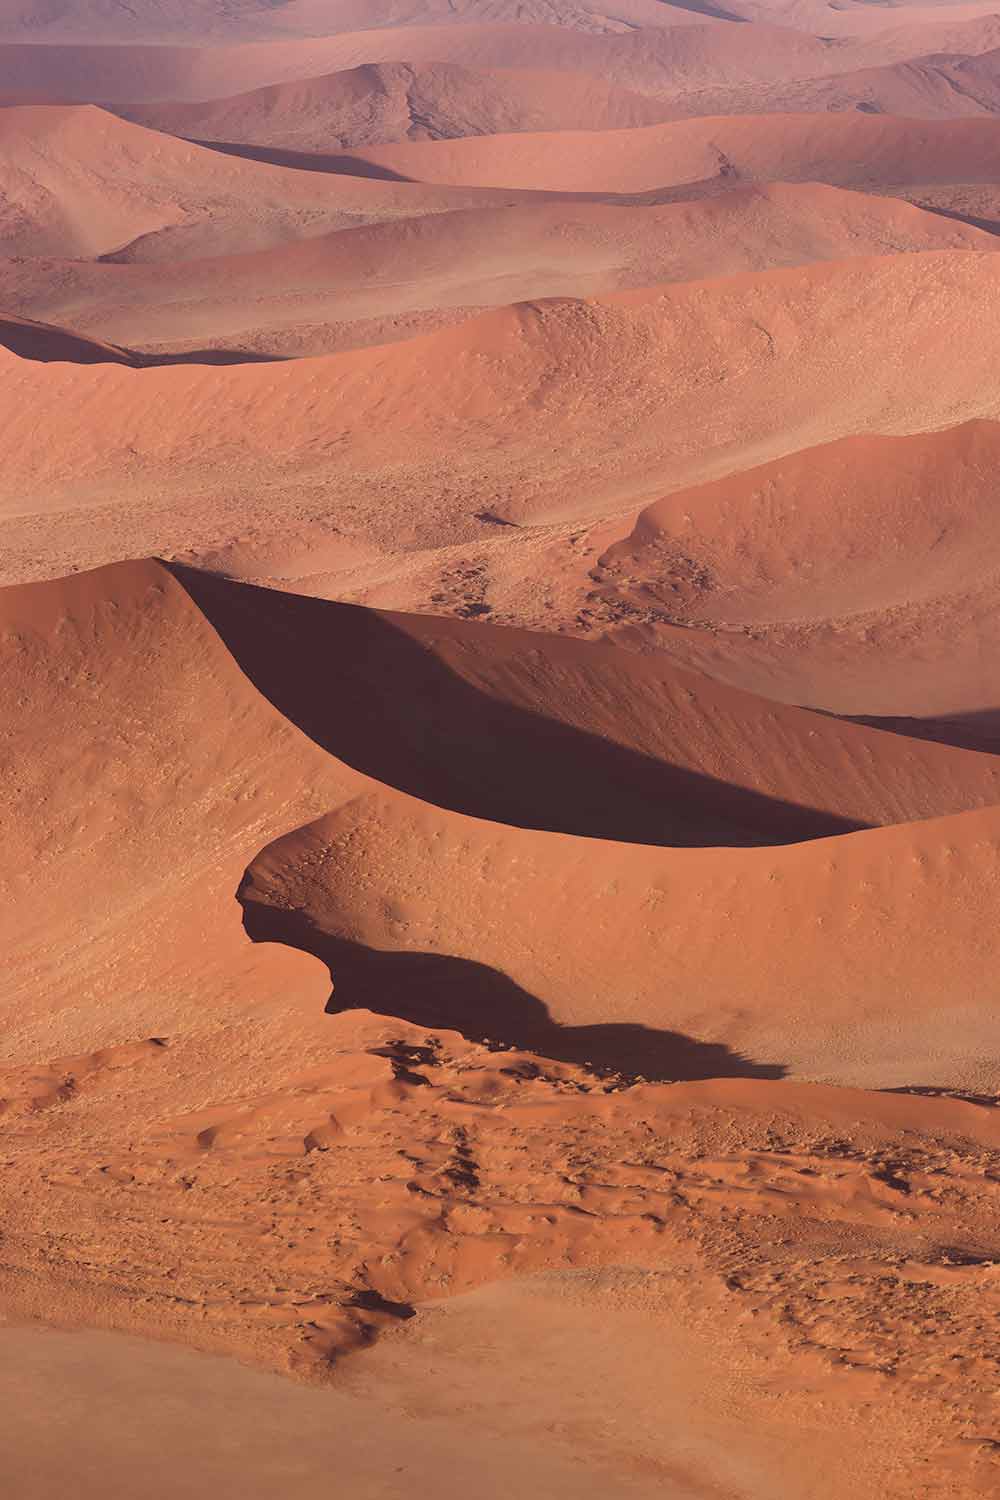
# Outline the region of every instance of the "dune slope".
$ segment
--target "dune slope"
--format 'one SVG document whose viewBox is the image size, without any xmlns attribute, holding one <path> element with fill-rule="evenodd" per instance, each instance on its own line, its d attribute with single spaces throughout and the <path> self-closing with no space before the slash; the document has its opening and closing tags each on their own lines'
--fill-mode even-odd
<svg viewBox="0 0 1000 1500">
<path fill-rule="evenodd" d="M 594 295 L 630 287 L 838 258 L 849 253 L 885 254 L 947 248 L 993 251 L 999 242 L 981 231 L 901 203 L 812 184 L 748 186 L 695 202 L 635 208 L 597 204 L 534 204 L 463 210 L 336 232 L 256 254 L 170 264 L 102 264 L 18 258 L 0 262 L 0 306 L 128 343 L 173 348 L 210 343 L 276 353 L 312 353 L 408 336 L 413 319 L 449 321 L 475 308 L 554 295 Z"/>
<path fill-rule="evenodd" d="M 368 64 L 343 72 L 278 85 L 203 104 L 165 103 L 127 108 L 128 117 L 152 128 L 188 138 L 317 152 L 402 140 L 434 139 L 522 130 L 617 129 L 650 124 L 665 117 L 665 107 L 646 97 L 616 88 L 588 75 L 512 69 L 472 69 L 453 64 Z"/>
<path fill-rule="evenodd" d="M 599 559 L 590 605 L 595 618 L 666 628 L 672 653 L 723 678 L 784 698 L 849 713 L 925 717 L 978 717 L 989 738 L 996 701 L 994 664 L 999 627 L 995 602 L 998 565 L 993 493 L 999 428 L 992 422 L 974 422 L 938 433 L 902 438 L 854 437 L 663 498 L 643 512 L 630 536 L 611 546 Z M 672 628 L 680 623 L 698 627 L 690 635 Z"/>
<path fill-rule="evenodd" d="M 93 258 L 110 255 L 139 260 L 173 260 L 260 248 L 338 227 L 490 201 L 489 194 L 440 192 L 409 184 L 303 172 L 213 152 L 121 120 L 103 110 L 88 106 L 40 105 L 0 109 L 0 247 L 6 255 Z"/>
<path fill-rule="evenodd" d="M 623 132 L 560 132 L 403 143 L 346 154 L 349 160 L 436 185 L 480 185 L 553 191 L 642 193 L 719 176 L 736 179 L 828 182 L 834 185 L 873 188 L 911 183 L 995 181 L 1000 170 L 1000 125 L 991 120 L 913 120 L 849 113 L 825 117 L 807 115 L 689 119 Z"/>
<path fill-rule="evenodd" d="M 525 525 L 574 525 L 628 512 L 672 489 L 850 433 L 925 431 L 998 412 L 991 379 L 1000 260 L 963 250 L 842 262 L 631 292 L 588 302 L 557 300 L 498 310 L 424 338 L 317 359 L 207 371 L 191 368 L 135 371 L 109 366 L 73 370 L 0 356 L 6 415 L 2 512 L 8 519 L 8 578 L 58 573 L 62 560 L 206 548 L 255 530 L 273 534 L 305 516 L 393 554 L 415 549 L 495 542 L 514 559 Z M 524 620 L 544 609 L 545 581 L 516 563 L 524 583 L 518 607 Z M 892 351 L 892 378 L 874 376 L 867 351 L 874 329 Z M 44 437 L 44 413 L 59 410 L 61 440 L 57 450 Z M 211 490 L 211 512 L 197 497 Z M 517 523 L 500 535 L 497 520 Z"/>
</svg>

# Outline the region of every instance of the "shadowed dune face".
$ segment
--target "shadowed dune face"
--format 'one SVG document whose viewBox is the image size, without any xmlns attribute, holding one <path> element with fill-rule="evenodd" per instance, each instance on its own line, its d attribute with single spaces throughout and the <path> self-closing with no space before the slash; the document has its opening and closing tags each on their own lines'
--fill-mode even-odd
<svg viewBox="0 0 1000 1500">
<path fill-rule="evenodd" d="M 610 647 L 477 624 L 377 612 L 257 588 L 178 568 L 176 574 L 248 676 L 276 708 L 334 756 L 377 780 L 456 811 L 502 823 L 644 844 L 750 844 L 792 842 L 988 804 L 999 799 L 1000 764 L 990 756 L 967 754 L 838 723 L 723 688 L 659 661 L 624 655 Z"/>
<path fill-rule="evenodd" d="M 250 935 L 304 949 L 333 968 L 336 1002 L 546 1050 L 546 1056 L 663 1076 L 760 1075 L 785 1063 L 799 1075 L 982 1088 L 991 1082 L 981 991 L 991 959 L 992 811 L 776 849 L 650 849 L 649 842 L 768 842 L 834 832 L 850 811 L 885 794 L 877 756 L 891 756 L 894 801 L 878 815 L 897 818 L 996 799 L 996 760 L 770 706 L 608 649 L 464 623 L 390 617 L 184 573 L 184 588 L 156 564 L 134 564 L 4 593 L 9 682 L 24 700 L 7 821 L 14 876 L 4 893 L 11 969 L 9 1055 L 72 1054 L 86 1035 L 106 1047 L 137 1033 L 162 1036 L 200 1007 L 252 1006 L 275 1026 L 288 1011 L 274 948 L 257 974 L 241 944 L 233 893 L 255 848 L 240 891 Z M 937 905 L 940 954 L 928 963 L 909 934 Z M 885 976 L 877 1001 L 857 980 L 866 963 Z M 104 995 L 99 1035 L 80 994 Z M 458 812 L 375 784 L 370 778 L 412 788 Z M 905 984 L 916 1008 L 905 1021 L 892 996 Z M 943 965 L 956 975 L 955 1000 L 941 1004 Z M 846 1063 L 836 1057 L 848 1021 L 856 1036 Z M 826 930 L 808 927 L 811 909 L 830 914 Z M 211 749 L 193 726 L 214 725 Z"/>
<path fill-rule="evenodd" d="M 23 318 L 0 317 L 0 345 L 19 358 L 44 363 L 63 363 L 84 365 L 115 364 L 136 368 L 146 368 L 175 364 L 210 364 L 219 365 L 267 360 L 268 356 L 218 350 L 206 350 L 177 354 L 144 354 L 85 337 L 68 329 Z"/>
</svg>

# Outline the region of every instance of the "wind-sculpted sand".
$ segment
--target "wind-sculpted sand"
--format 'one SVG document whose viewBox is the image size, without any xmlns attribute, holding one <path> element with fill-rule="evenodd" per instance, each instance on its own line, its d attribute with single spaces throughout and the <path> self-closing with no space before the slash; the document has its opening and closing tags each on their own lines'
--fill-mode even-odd
<svg viewBox="0 0 1000 1500">
<path fill-rule="evenodd" d="M 708 1386 L 735 1373 L 761 1425 L 741 1458 L 755 1495 L 805 1461 L 795 1402 L 779 1414 L 768 1401 L 775 1379 L 824 1393 L 854 1430 L 845 1451 L 861 1495 L 924 1480 L 987 1493 L 990 1449 L 977 1440 L 994 1360 L 984 1321 L 993 1293 L 987 1262 L 996 1129 L 982 1105 L 779 1082 L 786 1073 L 937 1090 L 997 1086 L 989 1073 L 992 810 L 771 848 L 656 849 L 483 821 L 474 807 L 531 820 L 529 766 L 555 816 L 542 747 L 574 777 L 563 817 L 585 825 L 587 777 L 608 788 L 611 754 L 646 758 L 649 813 L 691 819 L 691 785 L 673 784 L 682 760 L 713 753 L 698 726 L 732 717 L 733 743 L 777 755 L 748 779 L 799 769 L 798 794 L 879 795 L 878 751 L 909 767 L 914 813 L 951 781 L 954 801 L 987 798 L 993 760 L 852 727 L 777 708 L 768 740 L 753 726 L 756 702 L 636 660 L 612 727 L 615 651 L 466 624 L 445 627 L 277 595 L 273 620 L 254 608 L 254 591 L 138 564 L 5 592 L 6 676 L 22 703 L 5 819 L 15 878 L 3 895 L 13 967 L 0 1087 L 8 1162 L 3 1296 L 10 1315 L 42 1315 L 57 1294 L 61 1321 L 152 1333 L 310 1375 L 379 1339 L 381 1364 L 335 1366 L 384 1401 L 406 1389 L 409 1340 L 439 1325 L 458 1362 L 477 1311 L 423 1313 L 423 1302 L 541 1273 L 523 1316 L 579 1346 L 594 1318 L 629 1340 L 632 1316 L 675 1318 L 693 1341 L 717 1318 L 729 1329 L 691 1388 L 709 1447 L 685 1460 L 657 1437 L 642 1457 L 615 1449 L 626 1483 L 726 1473 Z M 865 1409 L 888 1380 L 896 1393 L 888 1431 L 910 1436 L 870 1467 Z M 436 701 L 435 724 L 464 723 L 479 740 L 425 740 L 411 710 Z M 450 812 L 369 778 L 419 774 L 423 794 L 470 809 Z M 488 740 L 504 723 L 506 782 L 489 779 Z M 947 1318 L 951 1342 L 924 1343 L 914 1318 Z M 473 692 L 505 717 L 480 724 L 462 702 Z M 768 796 L 755 793 L 756 842 L 768 842 Z M 945 980 L 963 993 L 961 1012 L 932 1003 Z M 917 940 L 935 912 L 936 964 Z M 570 714 L 546 731 L 544 709 L 559 700 Z M 876 966 L 883 977 L 878 1006 L 862 979 Z M 814 939 L 806 923 L 821 909 L 830 925 Z M 906 1006 L 893 1010 L 892 985 L 910 986 Z M 810 1493 L 835 1496 L 840 1472 Z M 312 637 L 312 670 L 296 632 Z"/>
<path fill-rule="evenodd" d="M 460 320 L 485 307 L 560 295 L 595 295 L 630 287 L 831 259 L 859 253 L 888 254 L 947 248 L 993 251 L 998 243 L 983 231 L 900 202 L 810 184 L 736 187 L 715 197 L 655 206 L 625 206 L 589 202 L 521 204 L 435 213 L 312 237 L 267 251 L 176 263 L 103 263 L 21 257 L 0 262 L 0 299 L 10 310 L 164 353 L 202 347 L 285 355 L 314 354 L 404 338 L 423 328 Z"/>
<path fill-rule="evenodd" d="M 851 0 L 532 0 L 0 1 L 0 1093 L 0 1475 L 18 1500 L 258 1497 L 537 1495 L 557 1500 L 985 1500 L 997 1493 L 1000 801 L 996 484 L 1000 437 L 1000 120 L 994 119 L 1000 20 L 983 0 L 878 7 Z"/>
</svg>

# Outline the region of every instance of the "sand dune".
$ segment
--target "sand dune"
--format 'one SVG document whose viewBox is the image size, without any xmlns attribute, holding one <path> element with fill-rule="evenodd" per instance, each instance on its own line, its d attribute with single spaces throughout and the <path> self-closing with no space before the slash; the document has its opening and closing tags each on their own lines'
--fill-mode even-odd
<svg viewBox="0 0 1000 1500">
<path fill-rule="evenodd" d="M 388 994 L 394 1011 L 422 1028 L 445 1026 L 584 1062 L 600 1048 L 611 1065 L 653 1069 L 659 1032 L 718 1047 L 794 1076 L 873 1086 L 955 1086 L 984 1093 L 997 1091 L 994 993 L 996 869 L 1000 814 L 994 809 L 769 851 L 654 851 L 479 823 L 386 793 L 373 793 L 277 842 L 251 864 L 241 892 L 250 931 L 297 944 L 331 964 L 336 1006 L 378 1009 Z"/>
<path fill-rule="evenodd" d="M 835 1500 L 847 1471 L 859 1496 L 906 1495 L 930 1472 L 957 1475 L 967 1494 L 989 1493 L 974 1444 L 953 1461 L 943 1445 L 982 1418 L 991 1388 L 988 1333 L 965 1333 L 996 1296 L 982 1259 L 933 1247 L 988 1244 L 994 1114 L 973 1104 L 769 1082 L 787 1071 L 879 1083 L 990 1085 L 994 809 L 777 849 L 657 849 L 487 823 L 374 784 L 317 743 L 321 729 L 411 771 L 463 778 L 467 797 L 567 793 L 567 769 L 594 776 L 594 807 L 628 812 L 632 781 L 607 775 L 607 747 L 705 761 L 722 747 L 715 772 L 850 800 L 986 795 L 997 762 L 764 705 L 613 651 L 465 624 L 393 619 L 276 596 L 238 640 L 219 605 L 252 592 L 196 577 L 218 631 L 167 569 L 143 562 L 0 593 L 6 681 L 20 708 L 2 791 L 9 861 L 1 894 L 8 973 L 0 1089 L 8 1184 L 0 1291 L 6 1315 L 26 1320 L 59 1302 L 61 1320 L 154 1335 L 319 1378 L 333 1361 L 385 1337 L 363 1366 L 394 1410 L 407 1389 L 398 1340 L 414 1338 L 422 1402 L 447 1400 L 445 1385 L 427 1378 L 424 1337 L 450 1349 L 467 1384 L 471 1349 L 490 1361 L 499 1401 L 521 1367 L 474 1310 L 495 1305 L 508 1335 L 529 1326 L 531 1358 L 554 1337 L 578 1361 L 579 1335 L 557 1321 L 561 1295 L 586 1298 L 578 1319 L 606 1349 L 640 1323 L 712 1353 L 683 1376 L 710 1454 L 718 1451 L 731 1372 L 738 1370 L 740 1420 L 754 1410 L 755 1500 L 816 1457 L 799 1421 L 818 1391 L 849 1432 L 867 1433 L 870 1371 L 896 1362 L 884 1468 L 840 1437 L 836 1483 L 813 1493 Z M 644 1453 L 637 1477 L 703 1488 L 715 1460 L 684 1468 L 670 1443 Z M 319 714 L 304 734 L 250 682 L 269 666 Z M 913 1323 L 914 1297 L 948 1296 L 949 1321 L 932 1348 Z M 543 720 L 559 703 L 562 735 L 593 733 L 603 762 L 564 751 Z M 462 708 L 473 691 L 504 711 L 502 758 L 488 721 Z M 542 1398 L 546 1424 L 581 1415 L 578 1387 L 566 1406 Z M 663 1400 L 665 1373 L 643 1357 L 637 1380 Z M 565 1474 L 539 1436 L 530 1473 Z M 425 1304 L 513 1278 L 477 1303 Z M 540 1275 L 544 1282 L 522 1316 L 516 1279 Z M 251 947 L 239 927 L 238 882 L 250 932 L 283 940 Z M 330 980 L 303 944 L 334 964 L 333 1014 L 322 1014 Z M 613 1472 L 631 1476 L 632 1442 L 623 1439 Z M 466 737 L 420 733 L 425 713 Z M 613 1068 L 689 1083 L 637 1085 Z M 523 1036 L 549 1051 L 495 1050 Z M 885 986 L 871 987 L 871 961 L 885 962 Z M 729 726 L 713 746 L 709 715 Z"/>
<path fill-rule="evenodd" d="M 0 0 L 0 661 L 7 711 L 0 726 L 0 1135 L 3 1145 L 0 1472 L 21 1500 L 206 1491 L 317 1500 L 332 1481 L 375 1500 L 524 1494 L 614 1500 L 994 1500 L 996 1485 L 1000 1031 L 995 1004 L 1000 837 L 1000 543 L 993 500 L 1000 447 L 1000 122 L 994 115 L 1000 19 L 980 0 L 348 0 Z"/>
<path fill-rule="evenodd" d="M 9 963 L 7 1057 L 44 1030 L 49 1057 L 116 1047 L 131 1036 L 160 1037 L 191 1020 L 191 1005 L 224 1007 L 237 981 L 263 1024 L 278 1025 L 288 1009 L 273 956 L 255 976 L 229 903 L 243 863 L 281 829 L 303 822 L 254 862 L 242 891 L 253 933 L 299 944 L 302 914 L 327 937 L 373 948 L 458 960 L 456 992 L 441 973 L 442 1004 L 482 1005 L 474 964 L 503 972 L 491 1033 L 552 1052 L 551 1024 L 659 1027 L 812 1076 L 985 1088 L 991 1081 L 980 998 L 992 955 L 989 922 L 975 944 L 969 934 L 991 898 L 992 809 L 779 850 L 658 850 L 481 822 L 470 811 L 594 832 L 755 842 L 985 803 L 996 797 L 997 760 L 786 710 L 603 648 L 478 626 L 386 617 L 185 574 L 185 589 L 156 564 L 133 564 L 3 593 L 11 682 L 23 700 L 6 825 L 13 858 L 4 893 Z M 476 1029 L 460 1012 L 427 1016 L 419 975 L 395 994 L 396 1012 L 420 1025 Z M 363 953 L 344 951 L 336 998 L 380 1010 L 378 994 L 350 999 L 351 985 L 364 979 Z M 450 813 L 365 780 L 370 773 L 463 809 Z M 908 939 L 937 908 L 934 962 Z M 144 1052 L 100 1057 L 79 1072 L 148 1064 Z M 829 929 L 803 946 L 803 912 L 825 910 Z M 885 979 L 877 997 L 861 991 L 859 975 L 876 958 Z M 943 1006 L 943 974 L 951 970 L 960 999 Z M 217 725 L 211 756 L 192 722 Z M 525 917 L 546 889 L 546 926 Z M 101 993 L 103 1025 L 79 997 Z M 383 688 L 388 681 L 408 684 L 397 705 Z M 328 661 L 320 685 L 307 661 Z M 910 985 L 910 1013 L 892 1009 Z M 631 954 L 626 975 L 613 955 Z"/>
<path fill-rule="evenodd" d="M 0 37 L 17 41 L 38 39 L 46 43 L 100 39 L 114 45 L 138 38 L 159 43 L 217 37 L 266 38 L 291 36 L 322 38 L 336 33 L 375 28 L 400 28 L 422 23 L 539 23 L 576 29 L 590 33 L 615 35 L 637 26 L 661 26 L 697 23 L 724 11 L 707 0 L 675 5 L 669 0 L 612 0 L 597 5 L 587 0 L 332 0 L 293 0 L 276 7 L 259 0 L 244 0 L 233 7 L 218 0 L 170 0 L 126 5 L 112 0 L 77 0 L 71 5 L 35 0 L 7 0 L 0 10 Z"/>
<path fill-rule="evenodd" d="M 991 379 L 1000 260 L 993 254 L 953 251 L 825 264 L 624 293 L 593 301 L 558 300 L 500 309 L 424 338 L 317 359 L 220 370 L 42 366 L 4 354 L 1 365 L 5 416 L 3 512 L 8 521 L 8 578 L 58 573 L 63 561 L 214 546 L 256 529 L 276 535 L 304 514 L 390 552 L 497 540 L 496 522 L 575 525 L 626 512 L 667 492 L 850 433 L 924 431 L 998 412 Z M 528 538 L 512 527 L 501 538 L 514 576 L 524 583 L 517 606 L 522 620 L 543 618 L 549 585 L 512 550 Z M 588 565 L 566 536 L 547 563 L 555 583 Z M 875 329 L 893 352 L 891 377 L 874 378 L 867 350 Z M 46 413 L 59 411 L 59 448 L 46 438 Z M 198 497 L 212 491 L 209 513 Z M 927 382 L 928 361 L 940 374 Z"/>
<path fill-rule="evenodd" d="M 552 191 L 640 193 L 721 175 L 737 179 L 798 181 L 816 180 L 853 188 L 912 183 L 994 181 L 1000 173 L 1000 127 L 992 120 L 915 121 L 852 114 L 824 117 L 805 115 L 683 120 L 624 132 L 526 134 L 431 142 L 408 142 L 346 154 L 346 159 L 398 173 L 408 179 L 443 185 L 482 185 Z"/>
<path fill-rule="evenodd" d="M 996 759 L 868 730 L 773 704 L 611 647 L 469 622 L 382 613 L 264 590 L 182 569 L 179 578 L 262 693 L 325 748 L 356 769 L 431 802 L 494 821 L 650 844 L 786 842 L 868 825 L 900 822 L 1000 801 L 1000 764 Z M 407 682 L 407 695 L 394 702 L 391 683 Z M 335 705 L 352 703 L 350 724 Z M 313 666 L 317 656 L 324 664 L 321 686 Z M 493 753 L 497 742 L 508 747 L 501 759 Z"/>
<path fill-rule="evenodd" d="M 172 260 L 251 250 L 353 224 L 498 201 L 483 191 L 441 193 L 403 183 L 301 172 L 224 155 L 147 130 L 91 106 L 29 106 L 0 110 L 0 245 L 6 255 L 84 258 L 112 255 L 133 260 Z"/>
<path fill-rule="evenodd" d="M 245 848 L 268 826 L 278 833 L 310 806 L 318 812 L 334 802 L 351 774 L 335 768 L 252 692 L 179 586 L 155 564 L 140 564 L 36 588 L 5 590 L 0 596 L 4 628 L 5 682 L 19 706 L 15 735 L 5 740 L 4 821 L 7 856 L 3 873 L 4 1055 L 26 1061 L 73 1055 L 169 1032 L 202 996 L 239 1007 L 272 999 L 280 1010 L 296 987 L 321 999 L 323 988 L 309 966 L 277 951 L 248 949 L 232 916 L 232 893 L 245 860 Z M 213 750 L 206 752 L 205 721 L 214 724 Z"/>
<path fill-rule="evenodd" d="M 367 65 L 339 73 L 273 86 L 205 104 L 165 104 L 125 108 L 128 117 L 153 128 L 189 138 L 318 152 L 407 139 L 432 139 L 525 130 L 618 129 L 652 124 L 669 116 L 667 107 L 650 98 L 613 87 L 587 74 L 544 72 L 525 69 L 493 70 L 429 63 L 416 67 L 400 62 Z"/>
<path fill-rule="evenodd" d="M 995 50 L 978 57 L 938 55 L 876 68 L 864 68 L 831 77 L 790 80 L 777 85 L 750 86 L 729 90 L 704 90 L 683 100 L 683 110 L 689 114 L 718 115 L 735 113 L 849 111 L 917 118 L 944 119 L 996 115 L 1000 109 L 1000 54 Z"/>
<path fill-rule="evenodd" d="M 208 101 L 259 88 L 374 64 L 453 64 L 472 69 L 525 69 L 588 74 L 608 85 L 671 101 L 700 90 L 810 77 L 884 65 L 941 52 L 976 55 L 1000 46 L 1000 20 L 996 16 L 899 27 L 864 38 L 817 36 L 757 21 L 743 25 L 686 14 L 699 23 L 640 28 L 621 35 L 595 35 L 558 25 L 466 22 L 460 25 L 406 25 L 308 37 L 212 45 L 120 45 L 0 42 L 0 92 L 35 92 L 91 102 Z M 672 20 L 681 14 L 673 7 L 662 13 Z"/>
<path fill-rule="evenodd" d="M 993 482 L 1000 431 L 995 424 L 974 422 L 941 433 L 903 438 L 852 438 L 667 497 L 645 510 L 630 537 L 607 549 L 595 575 L 610 616 L 695 625 L 727 634 L 675 646 L 681 655 L 729 678 L 796 701 L 852 713 L 931 716 L 983 713 L 996 708 L 994 661 L 999 624 L 994 603 L 1000 555 L 994 532 Z"/>
<path fill-rule="evenodd" d="M 468 309 L 554 295 L 596 295 L 623 288 L 828 259 L 861 252 L 886 254 L 943 248 L 992 251 L 998 242 L 981 231 L 900 203 L 811 184 L 787 186 L 744 187 L 694 203 L 632 208 L 593 204 L 524 204 L 510 208 L 456 211 L 319 236 L 272 251 L 171 265 L 103 264 L 19 258 L 0 263 L 0 305 L 130 344 L 170 347 L 218 344 L 278 353 L 321 353 L 341 347 L 406 337 L 411 316 L 449 320 Z"/>
</svg>

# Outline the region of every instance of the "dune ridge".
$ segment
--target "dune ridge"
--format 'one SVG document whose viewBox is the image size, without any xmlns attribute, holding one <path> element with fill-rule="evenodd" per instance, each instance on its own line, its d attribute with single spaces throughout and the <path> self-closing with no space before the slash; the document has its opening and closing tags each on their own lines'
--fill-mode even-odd
<svg viewBox="0 0 1000 1500">
<path fill-rule="evenodd" d="M 323 516 L 349 538 L 359 534 L 350 512 L 362 492 L 379 504 L 364 517 L 364 541 L 391 552 L 496 539 L 495 522 L 576 526 L 637 509 L 656 495 L 852 432 L 920 432 L 997 414 L 991 391 L 993 285 L 1000 272 L 996 255 L 959 251 L 837 262 L 629 292 L 591 301 L 557 300 L 501 309 L 413 340 L 316 359 L 207 370 L 46 367 L 0 355 L 8 418 L 3 511 L 9 520 L 8 578 L 58 573 L 68 550 L 77 563 L 119 555 L 216 547 L 250 527 L 278 532 L 317 482 L 323 482 Z M 885 331 L 903 379 L 871 381 L 864 344 L 873 326 Z M 42 437 L 41 416 L 59 408 L 61 441 L 56 452 Z M 943 377 L 929 386 L 919 369 L 936 357 Z M 464 498 L 475 493 L 495 519 L 482 522 Z M 548 436 L 557 413 L 565 441 L 554 451 Z M 208 484 L 216 500 L 210 517 L 196 497 Z M 946 359 L 958 340 L 964 349 L 960 365 Z"/>
<path fill-rule="evenodd" d="M 172 349 L 209 344 L 276 354 L 323 353 L 368 342 L 383 343 L 408 336 L 412 317 L 445 323 L 487 306 L 556 295 L 595 295 L 626 288 L 829 259 L 862 252 L 884 254 L 948 248 L 993 251 L 998 242 L 980 231 L 905 204 L 811 184 L 748 186 L 689 203 L 640 206 L 522 202 L 505 208 L 459 209 L 320 235 L 262 252 L 185 262 L 90 263 L 18 258 L 0 262 L 0 303 L 13 312 L 61 323 L 126 343 Z"/>
</svg>

